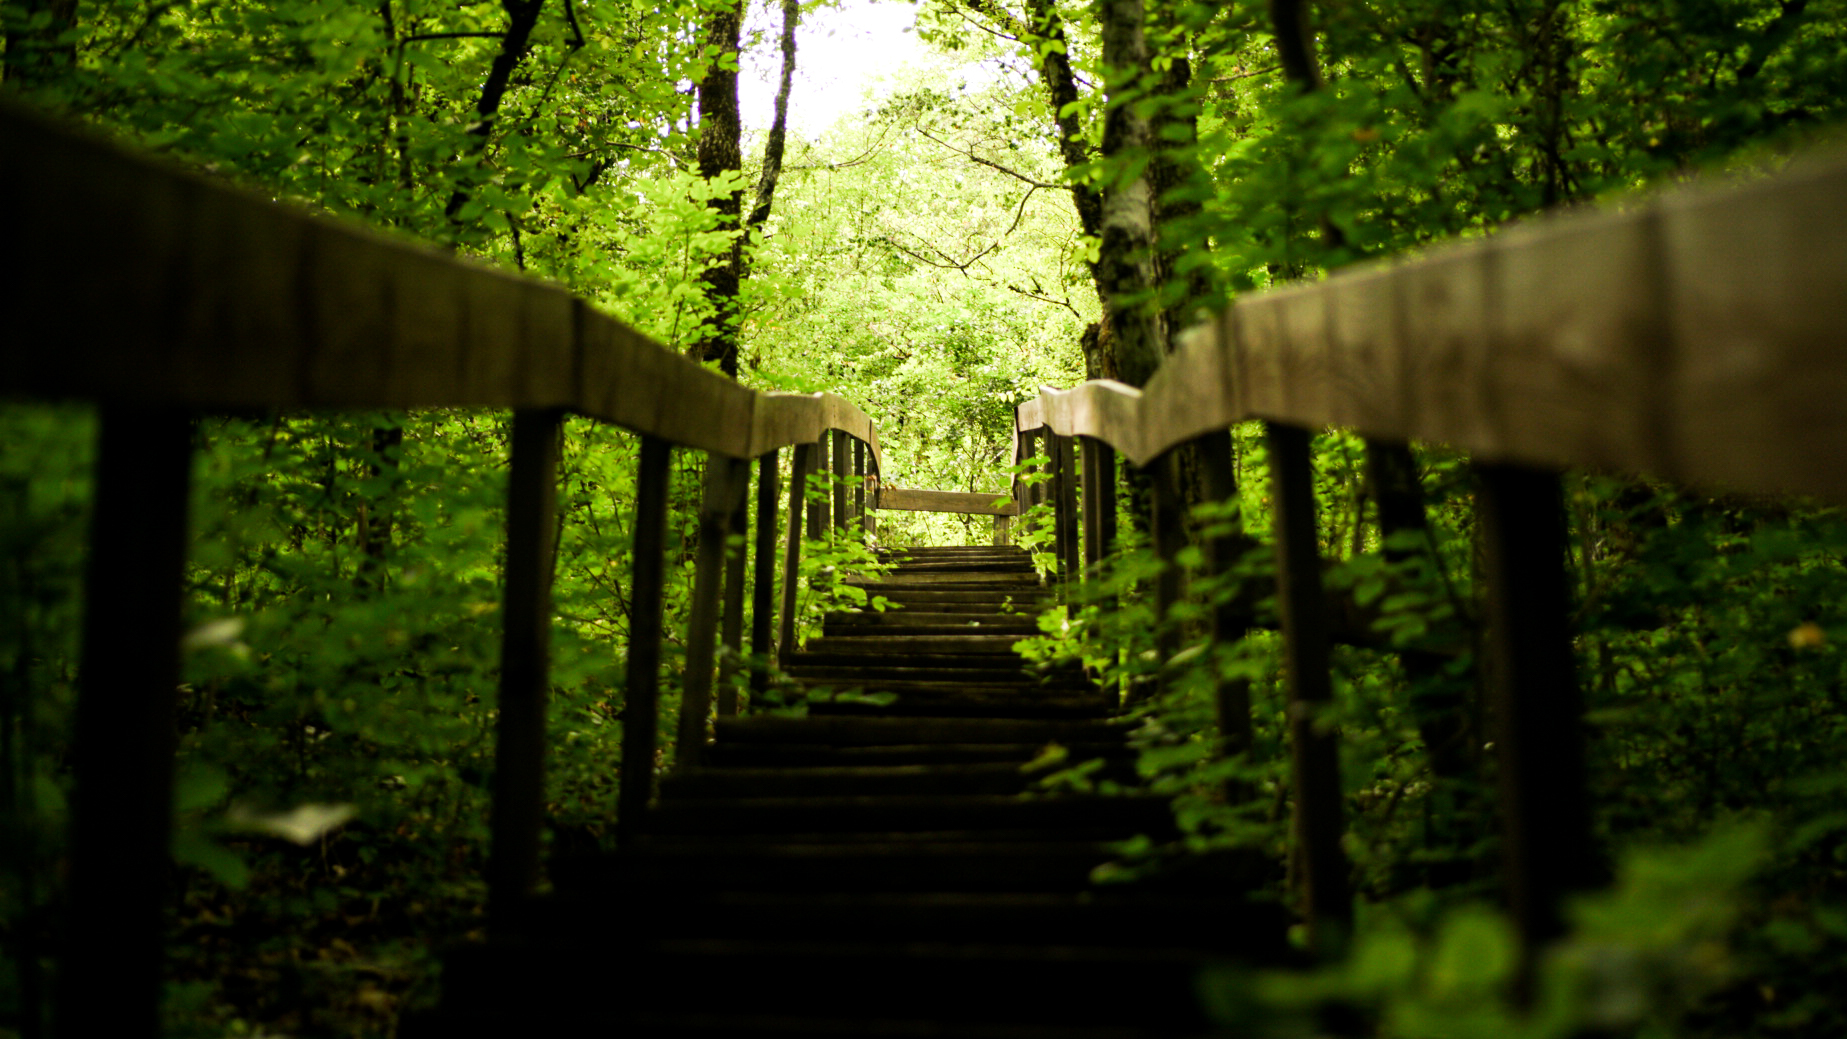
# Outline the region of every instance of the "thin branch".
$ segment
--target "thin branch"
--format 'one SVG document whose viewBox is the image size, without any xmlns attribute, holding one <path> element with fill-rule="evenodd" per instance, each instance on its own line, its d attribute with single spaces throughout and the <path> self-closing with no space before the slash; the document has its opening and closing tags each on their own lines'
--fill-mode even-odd
<svg viewBox="0 0 1847 1039">
<path fill-rule="evenodd" d="M 932 135 L 919 125 L 917 129 L 920 134 L 946 148 L 964 156 L 972 161 L 996 170 L 1021 181 L 1035 188 L 1060 189 L 1069 186 L 1060 184 L 1045 182 L 1033 178 L 995 162 L 981 157 L 972 152 L 961 149 Z"/>
<path fill-rule="evenodd" d="M 505 38 L 505 33 L 493 32 L 444 32 L 413 35 L 398 41 L 399 47 L 413 43 L 431 40 L 454 39 L 470 39 L 474 38 L 489 39 L 501 39 Z"/>
<path fill-rule="evenodd" d="M 1006 287 L 1010 290 L 1025 297 L 1065 308 L 1082 321 L 1084 316 L 1075 308 L 1068 298 L 1061 300 L 1038 294 L 1009 283 Z"/>
</svg>

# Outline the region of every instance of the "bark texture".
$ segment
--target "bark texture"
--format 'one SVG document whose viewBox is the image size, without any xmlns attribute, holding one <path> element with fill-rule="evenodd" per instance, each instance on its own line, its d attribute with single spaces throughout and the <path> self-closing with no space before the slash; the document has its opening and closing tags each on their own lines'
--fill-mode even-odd
<svg viewBox="0 0 1847 1039">
<path fill-rule="evenodd" d="M 1135 386 L 1143 385 L 1159 366 L 1166 353 L 1167 332 L 1162 314 L 1153 305 L 1153 292 L 1158 283 L 1155 251 L 1154 188 L 1145 172 L 1124 176 L 1124 167 L 1134 168 L 1136 158 L 1148 155 L 1154 140 L 1151 122 L 1129 102 L 1139 95 L 1142 74 L 1149 66 L 1141 0 L 1098 0 L 1096 7 L 1109 95 L 1103 134 L 1103 158 L 1129 161 L 1116 163 L 1102 191 L 1099 260 L 1094 269 L 1099 291 L 1106 301 L 1114 349 L 1104 356 L 1105 375 Z"/>
<path fill-rule="evenodd" d="M 704 37 L 705 48 L 717 51 L 698 88 L 699 126 L 697 156 L 700 175 L 708 180 L 741 170 L 741 132 L 736 68 L 744 6 L 742 0 L 735 0 L 710 9 Z M 705 361 L 716 360 L 727 377 L 738 377 L 737 309 L 742 270 L 742 238 L 737 236 L 728 252 L 701 272 L 708 299 L 716 309 L 711 324 L 687 351 L 690 356 Z M 738 231 L 742 207 L 741 190 L 717 195 L 708 204 L 717 215 L 719 230 Z"/>
</svg>

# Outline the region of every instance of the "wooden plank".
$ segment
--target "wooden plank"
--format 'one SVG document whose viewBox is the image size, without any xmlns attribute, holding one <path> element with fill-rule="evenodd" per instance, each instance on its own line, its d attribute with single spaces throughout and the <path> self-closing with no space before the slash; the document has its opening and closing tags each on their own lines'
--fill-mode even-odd
<svg viewBox="0 0 1847 1039">
<path fill-rule="evenodd" d="M 712 693 L 727 542 L 732 518 L 743 503 L 748 483 L 748 462 L 715 454 L 708 456 L 699 520 L 693 593 L 688 614 L 681 708 L 678 720 L 674 770 L 680 771 L 696 768 L 702 763 L 713 704 Z"/>
<path fill-rule="evenodd" d="M 738 710 L 738 692 L 735 680 L 742 658 L 750 520 L 748 493 L 749 463 L 743 462 L 742 485 L 728 523 L 720 640 L 720 655 L 716 713 L 720 716 L 735 716 Z M 772 525 L 774 504 L 772 499 L 771 505 Z"/>
<path fill-rule="evenodd" d="M 833 531 L 844 535 L 850 524 L 848 478 L 851 474 L 847 434 L 837 429 L 830 434 L 831 444 L 831 483 Z"/>
<path fill-rule="evenodd" d="M 1655 217 L 1645 212 L 1608 214 L 1591 221 L 1542 221 L 1516 228 L 1492 240 L 1490 254 L 1482 259 L 1491 270 L 1490 359 L 1482 370 L 1482 410 L 1490 441 L 1472 445 L 1479 456 L 1538 462 L 1564 461 L 1591 468 L 1665 472 L 1671 456 L 1660 406 L 1670 383 L 1668 325 L 1661 288 L 1663 275 Z"/>
<path fill-rule="evenodd" d="M 951 491 L 902 489 L 887 485 L 881 487 L 876 505 L 880 510 L 932 512 L 983 515 L 1013 515 L 1017 512 L 1012 504 L 1001 505 L 996 503 L 1008 501 L 1007 495 L 1000 493 L 976 493 Z"/>
<path fill-rule="evenodd" d="M 862 534 L 870 534 L 870 515 L 866 506 L 868 474 L 867 467 L 866 446 L 863 441 L 855 439 L 853 443 L 853 473 L 859 479 L 853 490 L 853 504 L 854 516 L 858 519 Z"/>
<path fill-rule="evenodd" d="M 7 101 L 0 104 L 0 179 L 13 203 L 3 216 L 18 248 L 38 258 L 24 277 L 0 283 L 0 300 L 23 341 L 47 345 L 0 371 L 0 393 L 40 397 L 162 402 L 211 407 L 564 407 L 679 444 L 747 459 L 839 428 L 866 445 L 874 473 L 881 466 L 876 429 L 864 412 L 835 395 L 757 394 L 664 348 L 557 288 L 260 197 L 154 157 L 137 154 Z"/>
<path fill-rule="evenodd" d="M 762 665 L 774 656 L 773 630 L 776 594 L 775 546 L 777 527 L 779 452 L 772 449 L 759 459 L 759 474 L 756 504 L 756 530 L 753 572 L 751 640 L 751 654 L 760 664 L 752 668 L 750 686 L 753 702 L 768 688 L 769 669 Z"/>
<path fill-rule="evenodd" d="M 68 918 L 60 967 L 57 1013 L 60 1035 L 107 1035 L 151 1039 L 160 1034 L 159 1011 L 163 967 L 180 636 L 191 461 L 191 423 L 182 410 L 114 406 L 102 409 L 84 600 L 83 640 L 74 728 L 74 790 L 69 838 Z"/>
<path fill-rule="evenodd" d="M 1504 465 L 1477 465 L 1477 510 L 1483 537 L 1487 590 L 1485 602 L 1492 660 L 1489 673 L 1497 723 L 1495 735 L 1509 900 L 1526 954 L 1522 975 L 1530 985 L 1540 949 L 1564 931 L 1564 897 L 1598 882 L 1584 767 L 1581 695 L 1576 681 L 1570 627 L 1563 498 L 1556 473 Z"/>
<path fill-rule="evenodd" d="M 1332 704 L 1330 637 L 1319 550 L 1309 432 L 1298 427 L 1269 422 L 1266 427 L 1271 473 L 1277 567 L 1277 601 L 1283 632 L 1295 806 L 1294 834 L 1302 869 L 1303 913 L 1310 930 L 1311 946 L 1334 942 L 1351 930 L 1352 911 L 1347 860 L 1341 843 L 1344 826 L 1337 739 L 1322 717 Z"/>
<path fill-rule="evenodd" d="M 506 558 L 502 616 L 503 628 L 487 873 L 490 929 L 502 934 L 518 929 L 523 908 L 539 881 L 544 801 L 544 769 L 558 468 L 565 414 L 559 409 L 521 409 L 514 412 L 508 489 Z"/>
<path fill-rule="evenodd" d="M 796 614 L 799 590 L 799 568 L 803 535 L 803 517 L 807 509 L 804 498 L 812 468 L 819 451 L 818 444 L 801 444 L 796 446 L 793 457 L 788 512 L 787 544 L 783 572 L 780 638 L 778 645 L 778 660 L 786 662 L 796 650 Z"/>
<path fill-rule="evenodd" d="M 1377 436 L 1388 430 L 1407 430 L 1407 391 L 1403 381 L 1401 323 L 1398 295 L 1391 268 L 1377 265 L 1329 283 L 1323 294 L 1328 297 L 1328 366 L 1330 396 L 1326 420 L 1330 425 L 1367 429 Z"/>
<path fill-rule="evenodd" d="M 1077 473 L 1072 437 L 1054 435 L 1053 440 L 1053 465 L 1055 476 L 1055 531 L 1060 579 L 1068 585 L 1081 578 L 1080 558 Z"/>
<path fill-rule="evenodd" d="M 1242 678 L 1228 678 L 1220 673 L 1215 682 L 1215 703 L 1224 754 L 1235 755 L 1250 750 L 1253 736 L 1249 682 Z M 1238 498 L 1238 491 L 1230 431 L 1220 430 L 1195 441 L 1195 454 L 1200 462 L 1206 501 L 1222 503 Z M 1203 576 L 1218 577 L 1230 571 L 1243 553 L 1253 546 L 1254 540 L 1243 532 L 1241 520 L 1233 533 L 1205 539 Z M 1229 597 L 1212 608 L 1211 635 L 1213 645 L 1231 645 L 1246 636 L 1250 627 L 1247 613 L 1236 598 Z"/>
<path fill-rule="evenodd" d="M 659 662 L 663 630 L 665 535 L 671 445 L 657 437 L 642 436 L 637 481 L 631 585 L 630 619 L 618 799 L 618 839 L 626 843 L 638 834 L 654 792 L 654 765 L 659 717 Z"/>
<path fill-rule="evenodd" d="M 1847 291 L 1847 163 L 1799 165 L 1780 177 L 1729 190 L 1668 198 L 1661 213 L 1662 251 L 1669 259 L 1669 283 L 1663 290 L 1671 307 L 1677 366 L 1671 384 L 1656 389 L 1671 406 L 1666 416 L 1676 453 L 1669 475 L 1688 481 L 1757 490 L 1786 490 L 1823 496 L 1838 504 L 1847 502 L 1847 358 L 1843 357 L 1843 305 Z"/>
<path fill-rule="evenodd" d="M 1190 441 L 1214 429 L 1227 427 L 1241 417 L 1233 397 L 1227 394 L 1226 355 L 1221 347 L 1219 322 L 1214 321 L 1193 328 L 1184 335 L 1177 350 L 1170 355 L 1142 389 L 1139 408 L 1149 416 L 1136 445 L 1137 453 L 1160 453 Z"/>
<path fill-rule="evenodd" d="M 1153 682 L 1138 683 L 1125 698 L 1130 702 L 1142 701 L 1173 679 L 1167 666 L 1182 648 L 1182 631 L 1172 612 L 1184 597 L 1185 583 L 1178 553 L 1186 545 L 1185 508 L 1178 480 L 1179 452 L 1170 450 L 1143 469 L 1150 488 L 1151 538 L 1162 567 L 1155 581 L 1156 623 L 1155 639 L 1160 671 Z"/>
</svg>

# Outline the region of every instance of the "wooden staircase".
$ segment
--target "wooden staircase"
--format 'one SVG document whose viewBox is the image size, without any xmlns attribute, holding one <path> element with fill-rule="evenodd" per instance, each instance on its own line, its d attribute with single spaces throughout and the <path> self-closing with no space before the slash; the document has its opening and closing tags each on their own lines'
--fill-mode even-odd
<svg viewBox="0 0 1847 1039">
<path fill-rule="evenodd" d="M 1100 797 L 1036 794 L 1023 765 L 1057 743 L 1076 761 L 1099 757 L 1119 780 L 1134 776 L 1128 725 L 1080 670 L 1033 674 L 1010 649 L 1030 632 L 1046 593 L 1019 548 L 925 548 L 902 553 L 890 575 L 865 587 L 900 609 L 831 615 L 822 636 L 785 661 L 788 673 L 809 689 L 896 693 L 889 703 L 817 698 L 804 717 L 765 715 L 722 719 L 701 764 L 664 780 L 658 804 L 619 854 L 553 864 L 555 893 L 539 901 L 519 935 L 453 953 L 445 968 L 441 1006 L 405 1034 L 697 1036 L 931 1036 L 1086 1039 L 1200 1035 L 1210 1032 L 1194 992 L 1200 967 L 1213 960 L 1271 958 L 1280 953 L 1284 923 L 1280 910 L 1246 901 L 1234 869 L 1120 885 L 1095 886 L 1091 871 L 1112 859 L 1111 841 L 1173 830 L 1167 804 L 1147 795 Z"/>
</svg>

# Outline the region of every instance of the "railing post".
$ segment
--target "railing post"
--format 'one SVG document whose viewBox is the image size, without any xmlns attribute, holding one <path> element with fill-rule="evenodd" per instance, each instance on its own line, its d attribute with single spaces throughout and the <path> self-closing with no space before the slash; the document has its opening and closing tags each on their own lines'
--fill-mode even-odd
<svg viewBox="0 0 1847 1039">
<path fill-rule="evenodd" d="M 1072 437 L 1053 434 L 1051 438 L 1056 491 L 1055 510 L 1055 533 L 1059 560 L 1060 578 L 1068 594 L 1071 586 L 1080 579 L 1078 532 L 1076 465 L 1073 456 Z"/>
<path fill-rule="evenodd" d="M 1037 500 L 1036 491 L 1024 479 L 1033 472 L 1028 468 L 1017 475 L 1014 482 L 1016 508 L 1020 517 L 1020 531 L 1023 535 L 1031 532 L 1033 527 L 1029 512 Z M 1020 431 L 1016 433 L 1017 452 L 1016 465 L 1022 465 L 1034 456 L 1034 442 L 1038 431 Z"/>
<path fill-rule="evenodd" d="M 846 432 L 835 429 L 831 434 L 832 446 L 832 471 L 834 478 L 832 485 L 833 531 L 843 535 L 849 527 L 848 500 L 846 479 L 851 470 L 848 456 Z"/>
<path fill-rule="evenodd" d="M 781 627 L 779 645 L 779 660 L 786 662 L 796 650 L 797 626 L 796 614 L 799 590 L 799 574 L 803 529 L 803 506 L 810 473 L 822 451 L 820 443 L 798 444 L 793 455 L 787 539 L 782 589 Z M 811 506 L 809 510 L 811 522 L 815 517 Z"/>
<path fill-rule="evenodd" d="M 853 473 L 858 479 L 853 491 L 854 503 L 854 514 L 859 524 L 862 534 L 870 534 L 869 515 L 866 505 L 866 444 L 855 438 L 852 443 L 853 463 Z"/>
<path fill-rule="evenodd" d="M 737 715 L 738 699 L 735 677 L 741 662 L 747 564 L 749 555 L 750 504 L 748 492 L 750 462 L 745 460 L 738 463 L 740 470 L 736 504 L 727 526 L 717 703 L 717 715 L 727 717 Z M 735 535 L 738 539 L 734 547 L 732 540 Z"/>
<path fill-rule="evenodd" d="M 1249 750 L 1253 736 L 1248 680 L 1227 678 L 1216 678 L 1216 708 L 1225 752 L 1231 756 Z M 1216 504 L 1237 498 L 1238 492 L 1229 430 L 1224 430 L 1195 439 L 1196 455 L 1201 464 L 1205 495 Z M 1232 533 L 1204 539 L 1205 573 L 1218 578 L 1229 572 L 1241 554 L 1250 547 L 1250 539 L 1241 535 L 1242 517 Z M 1239 641 L 1249 632 L 1249 617 L 1237 598 L 1227 597 L 1213 608 L 1211 624 L 1212 644 L 1217 645 Z"/>
<path fill-rule="evenodd" d="M 825 492 L 829 485 L 827 477 L 829 464 L 828 433 L 824 430 L 815 446 L 807 473 L 822 478 L 819 482 L 824 493 L 813 499 L 807 498 L 807 487 L 805 483 L 798 483 L 800 500 L 807 501 L 807 531 L 809 536 L 818 537 L 831 527 L 830 508 L 831 494 Z"/>
<path fill-rule="evenodd" d="M 618 799 L 618 838 L 625 843 L 637 834 L 653 794 L 659 713 L 658 692 L 660 645 L 662 636 L 665 529 L 671 444 L 664 440 L 644 433 L 640 441 L 631 579 L 631 608 Z"/>
<path fill-rule="evenodd" d="M 689 613 L 681 709 L 677 727 L 676 771 L 694 768 L 701 764 L 711 710 L 714 661 L 718 632 L 720 596 L 731 517 L 740 509 L 748 482 L 748 461 L 715 454 L 708 455 L 700 517 L 693 594 Z"/>
<path fill-rule="evenodd" d="M 1156 581 L 1156 648 L 1160 672 L 1154 681 L 1137 683 L 1131 691 L 1131 701 L 1144 699 L 1166 683 L 1168 664 L 1181 650 L 1181 632 L 1171 618 L 1171 611 L 1183 595 L 1184 583 L 1178 555 L 1185 542 L 1184 509 L 1176 475 L 1177 452 L 1170 450 L 1150 462 L 1146 470 L 1150 482 L 1152 537 L 1155 550 L 1163 565 Z"/>
<path fill-rule="evenodd" d="M 775 572 L 775 542 L 777 526 L 779 451 L 773 450 L 760 457 L 756 509 L 755 550 L 753 572 L 751 650 L 755 663 L 749 680 L 753 703 L 766 690 L 768 681 L 768 663 L 773 652 L 774 605 L 776 597 Z"/>
<path fill-rule="evenodd" d="M 109 405 L 101 408 L 74 738 L 74 791 L 69 839 L 69 911 L 66 950 L 60 964 L 55 1032 L 65 1039 L 105 1036 L 150 1039 L 158 1034 L 175 742 L 176 690 L 179 684 L 182 584 L 186 556 L 191 454 L 191 422 L 183 410 Z"/>
<path fill-rule="evenodd" d="M 487 874 L 490 930 L 503 934 L 514 928 L 539 879 L 544 801 L 544 768 L 558 467 L 565 414 L 557 409 L 519 409 L 513 415 L 508 496 L 502 646 Z"/>
<path fill-rule="evenodd" d="M 1001 514 L 994 517 L 993 524 L 993 537 L 992 544 L 996 547 L 1010 545 L 1010 519 L 1008 515 Z"/>
<path fill-rule="evenodd" d="M 1535 952 L 1563 931 L 1561 904 L 1566 893 L 1594 885 L 1598 880 L 1585 784 L 1581 694 L 1577 683 L 1568 621 L 1569 597 L 1565 563 L 1566 544 L 1562 493 L 1556 473 L 1509 465 L 1477 464 L 1477 512 L 1485 548 L 1486 614 L 1489 629 L 1490 689 L 1499 726 L 1495 736 L 1504 832 L 1508 896 L 1526 955 L 1522 970 L 1523 988 L 1529 986 Z"/>
<path fill-rule="evenodd" d="M 1331 706 L 1332 692 L 1329 626 L 1320 562 L 1309 431 L 1277 423 L 1266 423 L 1271 475 L 1277 570 L 1277 600 L 1283 628 L 1294 790 L 1296 799 L 1295 835 L 1305 895 L 1303 910 L 1313 948 L 1325 954 L 1339 948 L 1352 925 L 1347 858 L 1341 846 L 1343 816 L 1337 738 L 1320 716 Z"/>
</svg>

